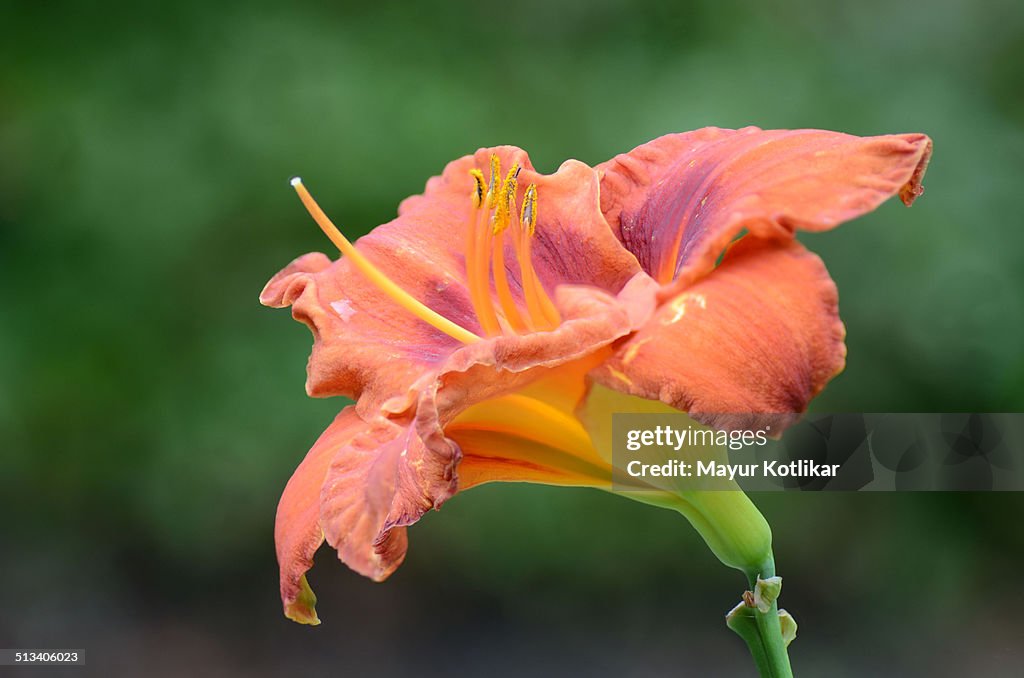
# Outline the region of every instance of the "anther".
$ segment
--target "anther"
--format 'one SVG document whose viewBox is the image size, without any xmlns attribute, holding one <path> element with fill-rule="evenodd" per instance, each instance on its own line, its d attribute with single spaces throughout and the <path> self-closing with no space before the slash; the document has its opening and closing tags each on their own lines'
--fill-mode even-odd
<svg viewBox="0 0 1024 678">
<path fill-rule="evenodd" d="M 474 179 L 475 183 L 472 196 L 472 200 L 474 208 L 479 208 L 483 205 L 486 192 L 486 187 L 484 177 L 482 171 L 478 169 L 471 169 L 470 174 Z"/>
<path fill-rule="evenodd" d="M 487 208 L 492 210 L 495 206 L 495 201 L 497 197 L 499 179 L 501 172 L 501 166 L 499 157 L 495 154 L 490 155 L 490 176 L 486 195 L 487 199 Z"/>
<path fill-rule="evenodd" d="M 496 201 L 493 228 L 493 233 L 498 234 L 505 230 L 508 226 L 515 209 L 515 198 L 517 190 L 517 177 L 521 167 L 516 163 L 509 171 L 502 183 L 500 194 Z"/>
<path fill-rule="evenodd" d="M 535 184 L 530 184 L 527 189 L 524 196 L 520 217 L 521 223 L 526 230 L 531 237 L 535 232 L 537 219 L 537 189 Z"/>
</svg>

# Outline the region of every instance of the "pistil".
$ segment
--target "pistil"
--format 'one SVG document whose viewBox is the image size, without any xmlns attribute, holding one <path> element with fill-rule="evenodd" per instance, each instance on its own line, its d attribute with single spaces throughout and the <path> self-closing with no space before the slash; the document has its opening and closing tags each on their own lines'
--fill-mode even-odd
<svg viewBox="0 0 1024 678">
<path fill-rule="evenodd" d="M 361 253 L 338 229 L 322 210 L 302 183 L 300 177 L 294 177 L 291 183 L 311 216 L 325 234 L 335 245 L 370 282 L 403 308 L 430 325 L 465 344 L 475 343 L 480 337 L 427 307 L 391 280 Z"/>
</svg>

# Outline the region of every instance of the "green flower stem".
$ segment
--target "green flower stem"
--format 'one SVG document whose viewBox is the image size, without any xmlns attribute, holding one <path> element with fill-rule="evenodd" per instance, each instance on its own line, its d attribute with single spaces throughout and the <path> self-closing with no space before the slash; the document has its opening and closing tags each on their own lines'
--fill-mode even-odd
<svg viewBox="0 0 1024 678">
<path fill-rule="evenodd" d="M 771 675 L 771 668 L 766 651 L 755 620 L 752 608 L 741 608 L 731 612 L 727 619 L 727 626 L 740 636 L 747 644 L 758 670 L 760 676 L 766 676 Z"/>
<path fill-rule="evenodd" d="M 745 493 L 738 491 L 683 491 L 677 493 L 661 492 L 618 492 L 620 494 L 641 502 L 678 511 L 696 528 L 716 556 L 725 564 L 743 571 L 750 581 L 751 595 L 757 590 L 758 578 L 764 581 L 775 576 L 774 559 L 771 550 L 771 533 L 767 523 Z M 763 678 L 793 678 L 779 617 L 775 591 L 770 606 L 761 605 L 767 610 L 763 613 L 756 607 L 741 604 L 727 616 L 727 625 L 745 640 Z"/>
<path fill-rule="evenodd" d="M 762 612 L 756 607 L 742 604 L 733 610 L 727 618 L 727 625 L 746 642 L 760 674 L 761 678 L 792 678 L 792 672 L 779 618 L 777 601 L 773 600 L 767 612 Z M 774 560 L 770 559 L 757 571 L 747 572 L 752 592 L 756 589 L 758 577 L 763 580 L 775 576 Z"/>
</svg>

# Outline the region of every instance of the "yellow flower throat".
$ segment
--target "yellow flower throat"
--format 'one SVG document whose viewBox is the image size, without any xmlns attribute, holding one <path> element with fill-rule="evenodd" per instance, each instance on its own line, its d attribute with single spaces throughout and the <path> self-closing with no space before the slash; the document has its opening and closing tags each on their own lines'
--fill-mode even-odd
<svg viewBox="0 0 1024 678">
<path fill-rule="evenodd" d="M 520 207 L 517 203 L 519 165 L 515 163 L 502 180 L 500 162 L 496 154 L 490 157 L 490 176 L 486 181 L 482 170 L 472 169 L 469 173 L 473 181 L 470 212 L 465 245 L 466 279 L 474 311 L 486 336 L 499 336 L 549 330 L 561 323 L 560 316 L 544 289 L 532 265 L 531 240 L 536 228 L 538 210 L 536 185 L 532 184 L 525 190 Z M 481 337 L 426 306 L 385 275 L 348 240 L 325 214 L 297 176 L 290 181 L 310 215 L 331 241 L 371 283 L 396 303 L 418 318 L 465 344 L 480 341 Z M 525 314 L 516 301 L 507 274 L 504 237 L 511 238 L 520 273 L 521 294 Z M 494 293 L 490 287 L 493 273 Z M 516 216 L 519 223 L 511 224 Z"/>
</svg>

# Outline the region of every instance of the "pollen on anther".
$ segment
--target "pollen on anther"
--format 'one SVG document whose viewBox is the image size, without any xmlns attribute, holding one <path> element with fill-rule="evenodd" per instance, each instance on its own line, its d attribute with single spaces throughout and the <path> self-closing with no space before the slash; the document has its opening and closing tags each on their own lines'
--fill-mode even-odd
<svg viewBox="0 0 1024 678">
<path fill-rule="evenodd" d="M 291 178 L 289 182 L 292 187 L 296 187 L 302 183 L 302 181 L 301 177 L 297 176 Z"/>
<path fill-rule="evenodd" d="M 482 206 L 484 201 L 486 188 L 483 173 L 478 169 L 471 169 L 470 173 L 473 178 L 475 183 L 472 196 L 472 200 L 474 208 L 478 208 Z"/>
<path fill-rule="evenodd" d="M 509 171 L 501 186 L 499 195 L 494 199 L 495 209 L 493 224 L 493 231 L 495 235 L 505 230 L 508 226 L 515 208 L 515 196 L 517 189 L 517 175 L 521 168 L 517 162 Z"/>
<path fill-rule="evenodd" d="M 533 235 L 535 231 L 537 219 L 537 208 L 536 204 L 537 198 L 537 189 L 535 184 L 530 184 L 525 193 L 522 206 L 520 218 L 521 222 L 529 234 Z"/>
<path fill-rule="evenodd" d="M 486 196 L 487 200 L 487 209 L 494 209 L 499 186 L 501 169 L 500 158 L 495 154 L 490 155 L 490 176 L 487 188 Z"/>
</svg>

